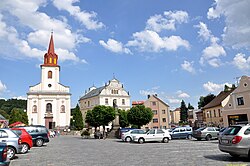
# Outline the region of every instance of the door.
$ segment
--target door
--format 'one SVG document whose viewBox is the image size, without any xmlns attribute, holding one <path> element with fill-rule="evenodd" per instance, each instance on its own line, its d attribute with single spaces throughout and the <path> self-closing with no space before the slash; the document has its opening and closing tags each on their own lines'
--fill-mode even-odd
<svg viewBox="0 0 250 166">
<path fill-rule="evenodd" d="M 146 139 L 145 137 L 145 141 L 155 141 L 155 129 L 151 129 L 147 134 Z"/>
</svg>

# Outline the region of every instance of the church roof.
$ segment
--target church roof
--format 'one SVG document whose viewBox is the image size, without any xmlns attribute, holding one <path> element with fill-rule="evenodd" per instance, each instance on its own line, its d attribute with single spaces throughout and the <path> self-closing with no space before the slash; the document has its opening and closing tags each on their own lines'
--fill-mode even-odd
<svg viewBox="0 0 250 166">
<path fill-rule="evenodd" d="M 80 100 L 89 98 L 94 97 L 99 95 L 106 86 L 103 86 L 92 90 L 80 98 Z"/>
</svg>

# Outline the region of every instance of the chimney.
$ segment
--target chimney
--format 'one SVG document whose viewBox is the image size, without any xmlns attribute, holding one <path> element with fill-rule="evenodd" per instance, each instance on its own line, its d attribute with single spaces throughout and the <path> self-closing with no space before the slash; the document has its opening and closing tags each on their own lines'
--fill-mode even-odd
<svg viewBox="0 0 250 166">
<path fill-rule="evenodd" d="M 157 94 L 154 95 L 157 97 Z"/>
<path fill-rule="evenodd" d="M 148 100 L 150 97 L 150 95 L 148 95 Z"/>
</svg>

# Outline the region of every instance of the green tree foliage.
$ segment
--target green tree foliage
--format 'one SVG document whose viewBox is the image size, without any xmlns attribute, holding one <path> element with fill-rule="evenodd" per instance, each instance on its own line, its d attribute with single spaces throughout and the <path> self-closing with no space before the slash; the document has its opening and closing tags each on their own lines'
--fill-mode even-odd
<svg viewBox="0 0 250 166">
<path fill-rule="evenodd" d="M 88 110 L 85 118 L 85 122 L 88 124 L 88 128 L 90 126 L 95 127 L 95 132 L 96 130 L 96 128 L 100 126 L 100 123 L 97 121 L 96 120 L 94 117 L 92 110 Z"/>
<path fill-rule="evenodd" d="M 123 110 L 122 110 L 117 111 L 119 112 L 119 123 L 120 127 L 124 128 L 125 127 L 129 126 L 129 123 L 127 117 L 127 111 Z"/>
<path fill-rule="evenodd" d="M 27 100 L 10 99 L 6 100 L 6 101 L 2 99 L 0 101 L 0 109 L 5 111 L 7 114 L 11 114 L 10 113 L 13 108 L 18 108 L 23 109 L 21 110 L 27 109 Z"/>
<path fill-rule="evenodd" d="M 185 103 L 183 99 L 181 102 L 180 113 L 180 120 L 185 123 L 187 122 L 188 116 L 188 108 L 187 108 Z"/>
<path fill-rule="evenodd" d="M 127 116 L 128 122 L 131 124 L 138 126 L 138 128 L 141 128 L 141 126 L 145 125 L 151 121 L 153 117 L 153 113 L 151 109 L 149 108 L 147 108 L 143 105 L 137 105 L 136 107 L 132 107 L 129 111 L 128 109 Z"/>
<path fill-rule="evenodd" d="M 73 109 L 72 113 L 73 117 L 71 120 L 71 127 L 76 130 L 82 130 L 84 126 L 83 121 L 82 113 L 81 112 L 78 103 L 77 106 Z"/>
<path fill-rule="evenodd" d="M 188 109 L 194 109 L 194 108 L 189 102 L 188 105 Z"/>
<path fill-rule="evenodd" d="M 28 117 L 26 112 L 23 111 L 25 110 L 18 108 L 13 108 L 11 111 L 9 122 L 9 124 L 11 124 L 19 121 L 25 124 L 28 124 Z"/>
<path fill-rule="evenodd" d="M 6 119 L 9 119 L 10 118 L 9 114 L 7 114 L 4 110 L 0 110 L 0 114 Z"/>
<path fill-rule="evenodd" d="M 198 104 L 198 108 L 200 109 L 206 105 L 213 100 L 216 96 L 212 94 L 208 94 L 208 95 L 204 97 L 202 95 L 200 98 Z"/>
</svg>

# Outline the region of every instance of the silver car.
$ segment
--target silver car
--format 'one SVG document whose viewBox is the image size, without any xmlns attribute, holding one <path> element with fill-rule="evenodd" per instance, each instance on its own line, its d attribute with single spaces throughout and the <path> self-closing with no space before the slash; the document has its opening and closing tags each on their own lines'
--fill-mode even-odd
<svg viewBox="0 0 250 166">
<path fill-rule="evenodd" d="M 225 130 L 219 139 L 219 149 L 223 152 L 229 153 L 230 155 L 234 157 L 238 157 L 241 155 L 250 157 L 250 125 L 235 125 L 228 127 L 228 128 L 226 131 Z"/>
<path fill-rule="evenodd" d="M 200 128 L 194 131 L 193 132 L 192 136 L 198 140 L 204 139 L 208 141 L 210 141 L 212 139 L 216 139 L 218 138 L 219 128 L 215 127 L 204 127 Z"/>
<path fill-rule="evenodd" d="M 133 137 L 134 136 L 138 135 L 145 134 L 145 131 L 141 129 L 134 129 L 127 132 L 123 133 L 122 132 L 121 139 L 126 142 L 131 142 Z"/>
<path fill-rule="evenodd" d="M 8 147 L 7 156 L 9 159 L 13 159 L 14 158 L 16 153 L 21 153 L 22 147 L 21 142 L 21 138 L 20 140 L 19 136 L 9 129 L 2 128 L 1 130 L 0 128 L 0 142 L 6 143 Z"/>
</svg>

